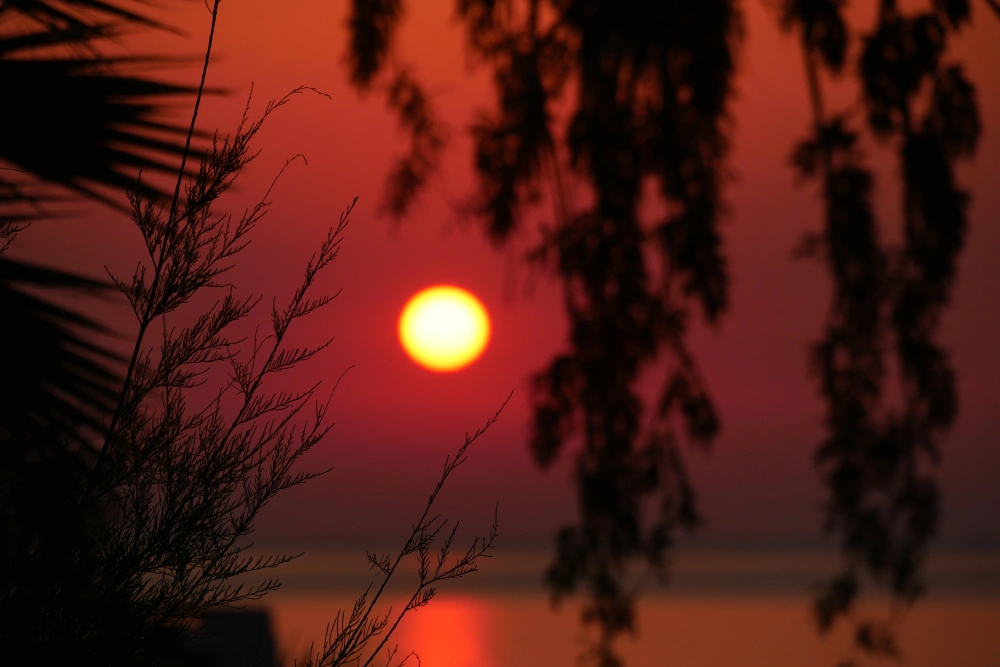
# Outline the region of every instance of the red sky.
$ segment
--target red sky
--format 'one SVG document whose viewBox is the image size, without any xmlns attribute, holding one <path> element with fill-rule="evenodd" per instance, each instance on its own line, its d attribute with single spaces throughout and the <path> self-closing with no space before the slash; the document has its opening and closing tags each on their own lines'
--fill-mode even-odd
<svg viewBox="0 0 1000 667">
<path fill-rule="evenodd" d="M 446 455 L 498 408 L 511 389 L 516 393 L 506 411 L 447 489 L 445 510 L 471 528 L 488 526 L 494 501 L 500 501 L 501 540 L 508 544 L 550 544 L 552 531 L 574 513 L 568 460 L 543 475 L 532 465 L 526 450 L 529 376 L 562 347 L 564 328 L 558 284 L 519 265 L 517 258 L 529 241 L 501 251 L 491 248 L 475 225 L 459 220 L 448 206 L 472 192 L 470 145 L 464 134 L 475 108 L 493 104 L 487 73 L 468 74 L 462 54 L 462 32 L 450 19 L 453 0 L 411 0 L 399 52 L 429 87 L 437 109 L 453 131 L 443 172 L 407 219 L 397 226 L 377 214 L 384 178 L 405 140 L 378 96 L 361 98 L 347 86 L 343 61 L 345 0 L 245 1 L 222 3 L 209 84 L 227 87 L 233 94 L 206 100 L 201 127 L 233 129 L 253 81 L 255 108 L 301 84 L 322 88 L 334 99 L 303 95 L 275 115 L 259 136 L 260 158 L 246 173 L 228 204 L 238 212 L 260 195 L 287 157 L 303 152 L 310 163 L 293 165 L 273 191 L 271 212 L 231 277 L 239 289 L 286 298 L 326 229 L 354 196 L 361 196 L 341 254 L 325 281 L 330 290 L 344 289 L 333 304 L 306 324 L 303 340 L 336 336 L 335 342 L 299 378 L 333 380 L 353 364 L 332 402 L 336 428 L 306 465 L 336 469 L 274 503 L 262 520 L 257 539 L 311 545 L 367 544 L 401 536 L 434 482 Z M 726 192 L 731 211 L 724 231 L 732 272 L 732 306 L 718 331 L 698 331 L 693 342 L 724 420 L 714 453 L 689 457 L 707 524 L 696 542 L 750 546 L 812 543 L 818 535 L 822 492 L 810 462 L 821 433 L 823 407 L 805 370 L 807 344 L 819 335 L 829 296 L 829 281 L 820 265 L 787 258 L 802 231 L 820 228 L 820 203 L 811 188 L 797 188 L 785 157 L 807 128 L 808 110 L 800 53 L 793 39 L 778 32 L 774 14 L 758 1 L 744 3 L 747 31 L 740 58 L 731 164 L 736 176 Z M 974 27 L 965 31 L 952 50 L 978 88 L 984 130 L 975 160 L 959 169 L 959 182 L 973 194 L 967 240 L 943 334 L 957 372 L 962 412 L 944 447 L 942 543 L 1000 545 L 1000 486 L 994 480 L 1000 469 L 1000 350 L 1000 279 L 995 260 L 1000 253 L 1000 75 L 1000 19 L 974 1 Z M 422 287 L 441 282 L 457 284 L 477 294 L 492 314 L 493 343 L 479 362 L 459 373 L 440 375 L 415 367 L 396 342 L 396 319 L 407 298 Z M 59 226 L 38 224 L 19 239 L 19 256 L 101 275 L 103 266 L 130 273 L 141 247 L 138 235 L 123 216 L 90 206 L 85 217 Z M 166 16 L 189 36 L 146 35 L 138 42 L 151 52 L 197 53 L 203 48 L 209 17 L 200 1 Z M 878 213 L 889 235 L 898 221 L 898 189 L 891 153 L 871 146 L 879 168 Z M 854 16 L 867 21 L 874 3 L 858 2 Z M 175 78 L 194 84 L 195 69 L 179 69 Z M 850 87 L 840 87 L 838 99 L 852 100 Z"/>
</svg>

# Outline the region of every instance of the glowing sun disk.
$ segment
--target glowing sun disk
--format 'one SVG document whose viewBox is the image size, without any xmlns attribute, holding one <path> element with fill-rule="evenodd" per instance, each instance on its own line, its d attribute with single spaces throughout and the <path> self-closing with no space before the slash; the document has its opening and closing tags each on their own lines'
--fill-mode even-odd
<svg viewBox="0 0 1000 667">
<path fill-rule="evenodd" d="M 415 362 L 431 370 L 445 372 L 458 370 L 470 364 L 480 356 L 489 342 L 491 331 L 490 321 L 486 310 L 480 301 L 465 289 L 447 285 L 439 285 L 422 290 L 411 298 L 404 307 L 399 322 L 398 333 L 403 348 Z"/>
</svg>

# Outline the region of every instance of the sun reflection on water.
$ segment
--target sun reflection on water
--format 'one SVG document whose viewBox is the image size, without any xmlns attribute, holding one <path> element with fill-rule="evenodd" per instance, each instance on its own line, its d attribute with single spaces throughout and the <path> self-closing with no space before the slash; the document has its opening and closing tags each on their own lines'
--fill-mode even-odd
<svg viewBox="0 0 1000 667">
<path fill-rule="evenodd" d="M 399 640 L 400 652 L 412 650 L 416 652 L 422 665 L 432 665 L 436 667 L 493 667 L 490 646 L 488 609 L 482 602 L 471 598 L 442 598 L 434 600 L 428 605 L 410 613 L 402 625 Z M 416 666 L 416 661 L 407 664 Z"/>
<path fill-rule="evenodd" d="M 390 664 L 397 665 L 413 651 L 423 667 L 497 667 L 493 628 L 498 624 L 488 601 L 469 597 L 441 597 L 433 599 L 428 605 L 409 612 L 374 664 L 383 664 L 387 655 L 386 650 L 398 645 L 398 650 Z M 320 650 L 326 624 L 335 617 L 338 609 L 350 609 L 351 600 L 334 596 L 322 597 L 275 596 L 270 607 L 273 627 L 286 665 L 291 665 L 296 660 L 302 661 L 312 644 L 313 651 Z M 397 599 L 388 601 L 394 611 L 402 608 L 406 600 Z M 406 667 L 418 667 L 417 659 L 411 656 L 405 663 Z M 374 648 L 383 637 L 379 637 L 368 648 Z M 387 606 L 380 609 L 383 614 Z"/>
<path fill-rule="evenodd" d="M 845 626 L 822 638 L 816 632 L 807 595 L 687 595 L 643 599 L 638 606 L 639 630 L 636 636 L 624 638 L 619 647 L 628 667 L 660 667 L 666 663 L 694 667 L 763 667 L 834 664 L 851 652 L 850 628 Z M 372 664 L 396 667 L 412 650 L 420 657 L 419 667 L 547 667 L 551 665 L 573 665 L 582 651 L 579 606 L 571 603 L 554 612 L 546 595 L 443 596 L 407 615 L 388 644 L 399 649 L 389 664 L 384 649 Z M 958 665 L 965 667 L 995 667 L 1000 664 L 1000 636 L 995 632 L 1000 614 L 1000 596 L 985 593 L 983 598 L 961 597 L 924 600 L 912 610 L 899 630 L 907 667 Z M 274 595 L 269 605 L 275 636 L 286 667 L 304 656 L 312 641 L 319 650 L 325 628 L 341 607 L 349 610 L 353 600 L 342 595 Z M 882 603 L 876 599 L 859 604 L 859 614 L 877 613 Z M 394 598 L 379 608 L 400 610 L 406 599 Z M 410 657 L 405 667 L 418 667 L 417 661 Z"/>
</svg>

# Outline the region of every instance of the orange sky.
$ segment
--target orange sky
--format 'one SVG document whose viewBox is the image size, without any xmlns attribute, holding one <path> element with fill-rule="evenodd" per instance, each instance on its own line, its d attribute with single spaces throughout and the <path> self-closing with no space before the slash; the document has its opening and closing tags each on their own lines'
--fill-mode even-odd
<svg viewBox="0 0 1000 667">
<path fill-rule="evenodd" d="M 302 376 L 334 379 L 353 364 L 333 403 L 337 426 L 310 464 L 337 467 L 329 475 L 288 493 L 264 516 L 257 539 L 351 545 L 401 535 L 436 478 L 445 455 L 491 415 L 513 388 L 516 397 L 456 479 L 445 498 L 470 526 L 488 526 L 494 501 L 499 499 L 502 541 L 548 545 L 552 530 L 572 514 L 574 498 L 566 462 L 543 476 L 530 463 L 525 446 L 528 411 L 527 378 L 561 347 L 564 331 L 558 287 L 546 277 L 530 273 L 515 260 L 528 241 L 500 252 L 489 247 L 475 226 L 459 221 L 448 206 L 471 192 L 469 141 L 463 136 L 474 108 L 493 103 L 487 74 L 468 75 L 461 52 L 462 34 L 449 19 L 453 0 L 411 1 L 400 49 L 401 59 L 414 64 L 454 137 L 443 172 L 409 218 L 398 226 L 376 215 L 384 177 L 404 140 L 377 95 L 361 100 L 346 84 L 343 63 L 345 0 L 223 1 L 209 83 L 229 88 L 231 96 L 206 100 L 201 126 L 232 129 L 254 82 L 255 108 L 303 83 L 331 93 L 333 100 L 304 95 L 275 115 L 260 135 L 261 157 L 247 172 L 230 204 L 239 211 L 264 189 L 287 157 L 304 152 L 310 164 L 293 166 L 273 192 L 273 209 L 232 277 L 239 289 L 287 297 L 315 245 L 353 196 L 361 196 L 341 255 L 326 280 L 331 289 L 344 288 L 332 306 L 312 319 L 305 340 L 337 336 L 332 346 Z M 725 421 L 713 455 L 690 457 L 707 524 L 700 541 L 749 545 L 810 542 L 818 535 L 820 489 L 810 462 L 821 434 L 822 405 L 805 373 L 806 345 L 818 336 L 830 289 L 821 266 L 787 259 L 801 232 L 820 227 L 820 205 L 812 189 L 796 189 L 786 158 L 795 140 L 805 133 L 808 115 L 800 53 L 793 40 L 778 33 L 774 16 L 761 1 L 745 2 L 747 35 L 740 58 L 731 164 L 737 177 L 726 191 L 731 210 L 724 233 L 732 269 L 732 306 L 718 332 L 699 331 L 693 342 Z M 959 182 L 971 192 L 970 228 L 944 333 L 958 375 L 961 413 L 944 453 L 944 541 L 952 544 L 1000 543 L 1000 489 L 993 479 L 1000 468 L 1000 356 L 994 344 L 1000 337 L 1000 282 L 995 258 L 1000 254 L 1000 131 L 1000 20 L 973 1 L 975 27 L 966 31 L 953 51 L 977 86 L 984 129 L 977 158 L 959 170 Z M 419 368 L 406 357 L 396 341 L 396 319 L 408 296 L 431 283 L 456 283 L 475 293 L 492 313 L 493 341 L 482 359 L 465 371 L 441 376 Z M 38 224 L 19 240 L 18 255 L 100 275 L 103 265 L 130 273 L 141 248 L 137 233 L 122 216 L 90 206 L 86 217 L 60 227 Z M 208 15 L 200 1 L 166 15 L 189 36 L 146 35 L 138 42 L 151 52 L 199 53 L 207 33 Z M 878 212 L 888 231 L 899 220 L 892 156 L 879 153 Z M 179 69 L 172 76 L 194 83 L 195 69 Z M 875 3 L 856 1 L 856 16 L 865 17 Z M 836 94 L 843 101 L 853 95 L 848 87 Z"/>
</svg>

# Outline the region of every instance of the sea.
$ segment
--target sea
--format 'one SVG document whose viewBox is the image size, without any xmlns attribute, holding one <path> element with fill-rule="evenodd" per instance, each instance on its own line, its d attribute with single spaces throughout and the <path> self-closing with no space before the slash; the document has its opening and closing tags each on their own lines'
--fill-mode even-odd
<svg viewBox="0 0 1000 667">
<path fill-rule="evenodd" d="M 675 554 L 666 585 L 647 582 L 637 604 L 636 629 L 615 644 L 627 667 L 770 667 L 828 665 L 862 657 L 852 642 L 856 624 L 841 622 L 828 633 L 818 634 L 810 603 L 817 585 L 836 570 L 837 559 L 829 554 L 805 551 L 699 551 Z M 571 597 L 555 605 L 541 583 L 548 553 L 507 551 L 483 561 L 480 570 L 459 580 L 443 582 L 434 598 L 424 606 L 407 613 L 372 665 L 408 665 L 412 667 L 546 667 L 578 665 L 594 638 L 580 622 L 581 600 Z M 1000 550 L 944 551 L 931 555 L 926 567 L 927 594 L 911 607 L 895 608 L 888 598 L 875 595 L 862 598 L 851 618 L 888 620 L 895 629 L 901 661 L 866 658 L 857 665 L 905 665 L 911 667 L 1000 667 Z M 342 610 L 349 614 L 358 597 L 374 579 L 363 552 L 312 551 L 276 571 L 283 585 L 255 606 L 267 612 L 281 665 L 301 664 L 308 652 L 319 650 Z M 417 579 L 416 564 L 404 562 L 373 609 L 394 623 Z M 368 591 L 369 604 L 376 587 Z"/>
</svg>

